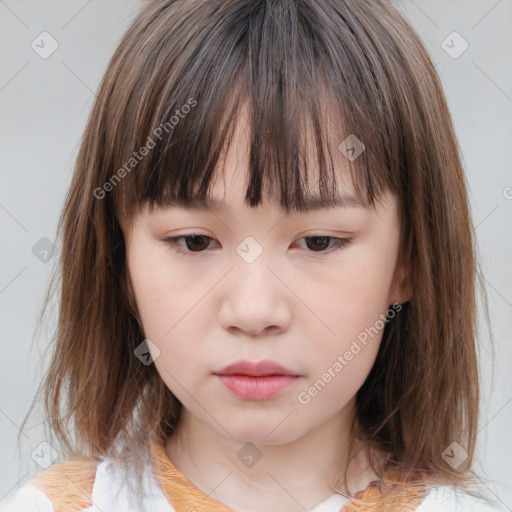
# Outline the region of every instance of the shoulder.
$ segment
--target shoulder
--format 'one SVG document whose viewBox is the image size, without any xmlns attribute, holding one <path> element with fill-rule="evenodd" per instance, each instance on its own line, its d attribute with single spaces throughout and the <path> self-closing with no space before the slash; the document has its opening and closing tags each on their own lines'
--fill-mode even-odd
<svg viewBox="0 0 512 512">
<path fill-rule="evenodd" d="M 97 466 L 101 461 L 93 458 L 85 457 L 74 457 L 64 461 L 60 462 L 40 473 L 20 488 L 11 501 L 0 506 L 0 512 L 52 512 L 56 511 L 63 512 L 76 512 L 88 510 L 92 505 L 92 495 Z"/>
<path fill-rule="evenodd" d="M 488 501 L 474 497 L 468 494 L 449 486 L 440 486 L 430 490 L 417 509 L 417 512 L 498 512 L 502 510 L 496 502 Z"/>
</svg>

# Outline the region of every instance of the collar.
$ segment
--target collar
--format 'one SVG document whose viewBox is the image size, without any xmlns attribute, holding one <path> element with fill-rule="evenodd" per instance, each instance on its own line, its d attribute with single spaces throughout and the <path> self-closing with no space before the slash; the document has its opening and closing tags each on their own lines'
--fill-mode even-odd
<svg viewBox="0 0 512 512">
<path fill-rule="evenodd" d="M 155 476 L 167 500 L 177 512 L 237 512 L 201 491 L 180 471 L 174 466 L 167 456 L 164 446 L 160 445 L 150 445 Z M 377 509 L 382 499 L 383 484 L 389 491 L 393 489 L 398 480 L 396 473 L 388 469 L 384 474 L 383 481 L 372 481 L 367 488 L 356 493 L 349 503 L 342 505 L 343 501 L 335 498 L 342 495 L 333 495 L 309 512 L 330 511 L 332 506 L 327 504 L 337 504 L 337 508 L 331 510 L 343 512 L 371 512 Z M 398 509 L 402 512 L 412 512 L 417 508 L 425 496 L 425 487 L 419 483 L 413 483 L 404 490 L 396 494 L 384 510 L 392 511 Z"/>
</svg>

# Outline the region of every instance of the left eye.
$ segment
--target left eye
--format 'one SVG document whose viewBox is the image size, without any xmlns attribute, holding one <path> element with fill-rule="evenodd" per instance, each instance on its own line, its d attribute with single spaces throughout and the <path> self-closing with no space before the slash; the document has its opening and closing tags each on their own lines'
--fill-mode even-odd
<svg viewBox="0 0 512 512">
<path fill-rule="evenodd" d="M 165 238 L 164 241 L 170 246 L 176 249 L 177 252 L 186 253 L 202 252 L 209 246 L 209 241 L 214 239 L 205 235 L 193 234 L 189 235 L 183 235 L 176 237 Z M 306 245 L 309 249 L 317 247 L 317 250 L 312 249 L 311 252 L 320 252 L 329 253 L 333 251 L 341 249 L 347 246 L 351 243 L 351 239 L 333 237 L 320 235 L 305 237 L 300 240 L 306 240 Z M 185 240 L 186 249 L 183 249 L 183 246 L 178 243 Z M 330 250 L 325 250 L 330 247 Z"/>
<path fill-rule="evenodd" d="M 311 249 L 311 247 L 321 247 L 319 251 L 312 251 L 315 252 L 331 252 L 335 250 L 343 248 L 350 244 L 351 240 L 349 239 L 332 237 L 328 236 L 317 235 L 303 238 L 303 240 L 310 241 L 310 243 L 306 242 L 306 246 Z M 329 247 L 330 245 L 330 250 L 326 251 L 326 246 Z M 333 242 L 331 246 L 329 242 Z"/>
</svg>

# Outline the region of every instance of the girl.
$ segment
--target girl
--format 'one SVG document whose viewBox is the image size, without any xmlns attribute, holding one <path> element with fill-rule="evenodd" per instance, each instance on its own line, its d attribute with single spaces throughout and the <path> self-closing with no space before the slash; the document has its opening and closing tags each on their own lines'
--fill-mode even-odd
<svg viewBox="0 0 512 512">
<path fill-rule="evenodd" d="M 19 490 L 8 511 L 249 511 L 310 512 L 486 510 L 472 465 L 477 434 L 479 389 L 476 354 L 475 253 L 466 187 L 457 142 L 437 73 L 417 34 L 389 2 L 374 0 L 159 0 L 146 3 L 117 48 L 103 80 L 84 135 L 59 228 L 63 235 L 60 271 L 60 314 L 52 362 L 42 389 L 49 424 L 70 457 L 43 471 Z"/>
</svg>

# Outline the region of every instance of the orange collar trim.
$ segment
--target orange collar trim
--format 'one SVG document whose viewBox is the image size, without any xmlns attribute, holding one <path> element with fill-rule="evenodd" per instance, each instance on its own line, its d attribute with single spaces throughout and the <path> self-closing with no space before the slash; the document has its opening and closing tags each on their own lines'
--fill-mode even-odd
<svg viewBox="0 0 512 512">
<path fill-rule="evenodd" d="M 151 447 L 155 472 L 156 477 L 166 498 L 177 512 L 235 512 L 234 510 L 208 496 L 201 491 L 191 482 L 186 477 L 186 476 L 175 467 L 168 458 L 164 447 L 159 445 L 152 445 Z"/>
</svg>

